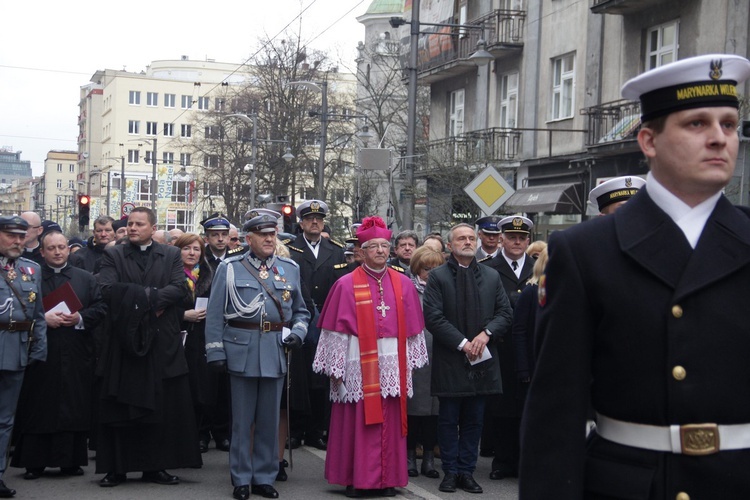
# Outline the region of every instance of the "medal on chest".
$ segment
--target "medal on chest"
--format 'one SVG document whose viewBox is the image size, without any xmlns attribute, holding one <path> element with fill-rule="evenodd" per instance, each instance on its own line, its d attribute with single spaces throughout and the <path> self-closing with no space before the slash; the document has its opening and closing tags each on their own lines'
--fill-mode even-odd
<svg viewBox="0 0 750 500">
<path fill-rule="evenodd" d="M 260 267 L 259 274 L 260 278 L 264 280 L 268 278 L 269 276 L 268 270 L 265 264 L 262 264 Z"/>
</svg>

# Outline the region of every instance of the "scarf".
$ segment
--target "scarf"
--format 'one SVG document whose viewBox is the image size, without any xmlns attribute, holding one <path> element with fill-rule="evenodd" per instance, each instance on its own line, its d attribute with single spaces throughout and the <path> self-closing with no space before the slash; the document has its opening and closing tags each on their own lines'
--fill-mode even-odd
<svg viewBox="0 0 750 500">
<path fill-rule="evenodd" d="M 187 279 L 186 280 L 188 288 L 192 295 L 194 299 L 195 295 L 195 289 L 200 273 L 200 264 L 196 264 L 191 271 L 186 268 L 183 268 Z"/>
<path fill-rule="evenodd" d="M 454 268 L 456 273 L 456 291 L 457 327 L 470 342 L 482 331 L 483 326 L 480 322 L 482 317 L 478 285 L 475 274 L 478 264 L 474 258 L 468 268 L 460 266 L 452 255 L 448 260 L 448 264 Z M 482 363 L 471 366 L 467 359 L 467 365 L 470 379 L 481 377 L 485 371 Z"/>
</svg>

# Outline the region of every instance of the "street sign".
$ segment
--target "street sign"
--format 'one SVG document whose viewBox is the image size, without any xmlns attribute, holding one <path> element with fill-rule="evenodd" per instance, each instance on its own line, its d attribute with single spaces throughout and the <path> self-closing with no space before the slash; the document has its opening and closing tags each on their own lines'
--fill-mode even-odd
<svg viewBox="0 0 750 500">
<path fill-rule="evenodd" d="M 489 166 L 475 177 L 464 189 L 467 194 L 479 207 L 485 214 L 490 215 L 494 213 L 502 204 L 510 198 L 515 191 L 497 171 L 494 167 Z"/>
<path fill-rule="evenodd" d="M 122 205 L 122 216 L 128 216 L 135 207 L 136 206 L 132 203 L 128 202 Z"/>
</svg>

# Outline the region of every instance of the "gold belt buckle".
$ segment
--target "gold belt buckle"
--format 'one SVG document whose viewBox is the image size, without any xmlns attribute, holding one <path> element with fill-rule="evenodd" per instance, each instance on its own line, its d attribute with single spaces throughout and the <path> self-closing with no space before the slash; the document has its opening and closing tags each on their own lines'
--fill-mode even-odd
<svg viewBox="0 0 750 500">
<path fill-rule="evenodd" d="M 271 322 L 267 321 L 264 321 L 262 325 L 262 330 L 265 334 L 265 332 L 270 332 L 271 330 Z"/>
<path fill-rule="evenodd" d="M 700 456 L 718 453 L 720 449 L 720 439 L 718 425 L 714 423 L 706 423 L 704 424 L 689 424 L 680 426 L 680 437 L 682 452 L 683 454 L 693 456 Z"/>
</svg>

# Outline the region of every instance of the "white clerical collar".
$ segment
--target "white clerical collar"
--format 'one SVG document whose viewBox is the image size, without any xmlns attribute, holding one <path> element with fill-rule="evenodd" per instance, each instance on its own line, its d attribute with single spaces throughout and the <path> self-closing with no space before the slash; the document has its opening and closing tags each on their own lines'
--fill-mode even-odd
<svg viewBox="0 0 750 500">
<path fill-rule="evenodd" d="M 150 247 L 153 242 L 152 240 L 149 244 L 145 245 L 139 245 L 139 247 L 141 251 L 145 251 Z"/>
<path fill-rule="evenodd" d="M 714 209 L 722 193 L 718 192 L 699 204 L 692 208 L 668 190 L 656 180 L 650 171 L 646 180 L 646 191 L 655 204 L 667 214 L 683 232 L 692 248 L 695 248 L 707 221 Z"/>
<path fill-rule="evenodd" d="M 67 265 L 67 261 L 63 266 L 59 267 L 49 266 L 56 274 L 59 274 Z"/>
</svg>

